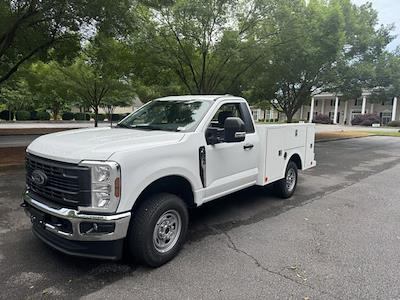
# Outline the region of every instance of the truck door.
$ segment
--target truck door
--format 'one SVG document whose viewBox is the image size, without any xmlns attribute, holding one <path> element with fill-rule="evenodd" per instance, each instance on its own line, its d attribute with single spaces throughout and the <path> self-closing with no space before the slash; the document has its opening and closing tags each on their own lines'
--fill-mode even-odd
<svg viewBox="0 0 400 300">
<path fill-rule="evenodd" d="M 239 117 L 244 121 L 246 129 L 246 136 L 244 142 L 228 143 L 223 142 L 213 145 L 207 145 L 205 148 L 206 152 L 205 185 L 205 198 L 214 198 L 256 183 L 258 172 L 259 139 L 255 131 L 249 110 L 246 103 L 236 102 L 238 103 L 223 103 L 215 114 L 208 127 L 218 128 L 223 131 L 225 119 L 231 117 Z"/>
</svg>

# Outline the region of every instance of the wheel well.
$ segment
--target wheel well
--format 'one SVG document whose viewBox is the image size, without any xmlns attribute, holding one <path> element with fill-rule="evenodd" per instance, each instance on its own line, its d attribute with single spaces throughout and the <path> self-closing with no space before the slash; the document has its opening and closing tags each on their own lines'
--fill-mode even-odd
<svg viewBox="0 0 400 300">
<path fill-rule="evenodd" d="M 297 154 L 293 154 L 290 159 L 289 161 L 293 161 L 296 165 L 299 170 L 303 169 L 302 168 L 302 164 L 300 156 Z"/>
<path fill-rule="evenodd" d="M 135 202 L 133 209 L 137 207 L 148 198 L 151 194 L 165 193 L 169 193 L 174 194 L 178 196 L 183 199 L 189 208 L 193 208 L 196 206 L 194 200 L 194 196 L 190 182 L 184 177 L 175 175 L 171 175 L 158 179 L 145 188 Z"/>
</svg>

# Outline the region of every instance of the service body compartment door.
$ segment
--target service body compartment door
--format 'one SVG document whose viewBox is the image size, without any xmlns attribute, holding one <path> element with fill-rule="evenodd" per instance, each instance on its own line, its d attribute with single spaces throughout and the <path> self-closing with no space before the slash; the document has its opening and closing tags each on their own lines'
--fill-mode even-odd
<svg viewBox="0 0 400 300">
<path fill-rule="evenodd" d="M 285 136 L 285 148 L 286 150 L 300 147 L 304 147 L 304 143 L 306 139 L 306 130 L 307 132 L 306 126 L 302 126 L 302 125 L 297 126 L 291 125 L 293 126 L 289 126 L 281 128 L 282 132 Z"/>
<path fill-rule="evenodd" d="M 265 173 L 264 183 L 267 184 L 280 179 L 284 176 L 285 161 L 284 156 L 284 144 L 286 139 L 286 135 L 287 131 L 283 128 L 268 128 L 267 132 L 266 145 Z"/>
<path fill-rule="evenodd" d="M 305 162 L 303 168 L 303 169 L 307 169 L 316 165 L 314 154 L 315 134 L 315 127 L 313 126 L 307 126 L 307 133 L 305 149 Z"/>
</svg>

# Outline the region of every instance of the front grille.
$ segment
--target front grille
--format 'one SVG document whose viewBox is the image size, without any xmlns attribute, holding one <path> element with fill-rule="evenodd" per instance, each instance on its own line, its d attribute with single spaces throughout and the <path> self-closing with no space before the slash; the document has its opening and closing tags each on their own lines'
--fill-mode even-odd
<svg viewBox="0 0 400 300">
<path fill-rule="evenodd" d="M 75 164 L 60 162 L 39 157 L 31 154 L 27 154 L 26 159 L 26 180 L 28 192 L 41 198 L 48 201 L 57 203 L 69 208 L 75 208 L 78 206 L 89 206 L 91 202 L 90 184 L 91 180 L 90 169 L 87 167 L 79 166 Z M 46 179 L 44 183 L 34 182 L 32 174 L 35 171 L 41 171 L 46 175 Z"/>
</svg>

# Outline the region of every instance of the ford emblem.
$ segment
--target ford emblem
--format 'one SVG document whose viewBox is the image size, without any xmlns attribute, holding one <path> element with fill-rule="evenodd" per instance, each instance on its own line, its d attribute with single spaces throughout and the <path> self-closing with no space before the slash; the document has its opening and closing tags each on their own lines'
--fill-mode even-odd
<svg viewBox="0 0 400 300">
<path fill-rule="evenodd" d="M 39 170 L 34 170 L 31 175 L 32 182 L 38 185 L 44 185 L 47 181 L 47 177 L 45 173 L 43 171 Z"/>
</svg>

